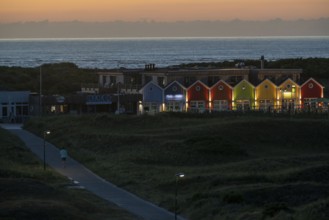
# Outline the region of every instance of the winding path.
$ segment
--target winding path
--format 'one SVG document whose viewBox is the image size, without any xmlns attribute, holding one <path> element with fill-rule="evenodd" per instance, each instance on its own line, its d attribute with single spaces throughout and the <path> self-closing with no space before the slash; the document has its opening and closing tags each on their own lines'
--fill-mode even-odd
<svg viewBox="0 0 329 220">
<path fill-rule="evenodd" d="M 73 180 L 81 186 L 100 197 L 111 202 L 145 220 L 169 220 L 174 219 L 174 214 L 166 210 L 140 198 L 135 195 L 120 188 L 98 176 L 85 167 L 74 159 L 69 158 L 68 163 L 66 168 L 63 168 L 59 155 L 59 149 L 47 142 L 45 142 L 46 156 L 46 161 L 47 165 L 58 171 L 61 174 Z M 43 139 L 25 130 L 21 129 L 21 125 L 17 124 L 0 124 L 0 126 L 18 136 L 33 153 L 43 161 L 44 154 L 43 153 Z M 181 216 L 177 216 L 179 220 L 184 220 Z"/>
</svg>

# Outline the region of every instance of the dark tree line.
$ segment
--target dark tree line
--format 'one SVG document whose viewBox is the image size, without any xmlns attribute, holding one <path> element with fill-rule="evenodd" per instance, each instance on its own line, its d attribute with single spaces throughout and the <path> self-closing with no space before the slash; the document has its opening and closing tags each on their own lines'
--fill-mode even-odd
<svg viewBox="0 0 329 220">
<path fill-rule="evenodd" d="M 97 83 L 98 78 L 94 73 L 95 70 L 87 70 L 78 68 L 75 64 L 69 63 L 62 63 L 58 64 L 45 64 L 40 67 L 34 68 L 8 67 L 0 67 L 0 90 L 25 90 L 33 92 L 39 92 L 40 84 L 40 70 L 42 74 L 42 88 L 43 94 L 71 94 L 76 92 L 81 89 L 81 84 L 86 83 Z"/>
<path fill-rule="evenodd" d="M 84 69 L 78 68 L 74 63 L 60 63 L 58 64 L 45 64 L 41 66 L 43 94 L 62 94 L 62 95 L 75 93 L 81 89 L 81 84 L 92 83 L 98 83 L 98 78 L 95 73 L 98 69 Z M 294 68 L 303 69 L 302 78 L 307 79 L 305 78 L 313 77 L 320 82 L 327 88 L 329 87 L 329 58 L 308 58 L 306 59 L 298 58 L 296 59 L 285 59 L 273 61 L 265 60 L 265 68 L 274 68 L 279 69 L 284 68 L 289 69 Z M 34 68 L 10 67 L 1 66 L 0 69 L 0 90 L 25 90 L 33 92 L 39 92 L 40 78 L 40 67 Z M 229 61 L 206 63 L 201 63 L 181 64 L 181 68 L 203 67 L 210 68 L 233 68 L 238 63 L 243 62 L 245 66 L 252 66 L 260 68 L 260 60 L 236 60 L 234 61 Z"/>
</svg>

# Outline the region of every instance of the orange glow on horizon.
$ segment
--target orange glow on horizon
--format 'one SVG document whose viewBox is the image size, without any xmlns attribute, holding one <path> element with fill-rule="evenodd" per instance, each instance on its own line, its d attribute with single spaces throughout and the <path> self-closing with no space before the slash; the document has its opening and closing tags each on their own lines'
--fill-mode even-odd
<svg viewBox="0 0 329 220">
<path fill-rule="evenodd" d="M 110 0 L 59 0 L 55 1 L 51 0 L 1 0 L 0 15 L 0 22 L 18 22 L 47 20 L 54 21 L 70 21 L 74 20 L 85 21 L 113 21 L 117 20 L 130 21 L 144 21 L 142 20 L 169 21 L 216 20 L 230 20 L 234 19 L 251 20 L 268 20 L 278 18 L 289 20 L 304 19 L 313 19 L 323 17 L 329 17 L 329 0 L 251 0 L 247 1 L 243 0 Z"/>
</svg>

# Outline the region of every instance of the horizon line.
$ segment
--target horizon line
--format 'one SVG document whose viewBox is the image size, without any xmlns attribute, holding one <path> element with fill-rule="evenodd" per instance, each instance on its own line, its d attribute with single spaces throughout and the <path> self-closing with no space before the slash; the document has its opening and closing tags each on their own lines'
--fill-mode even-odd
<svg viewBox="0 0 329 220">
<path fill-rule="evenodd" d="M 309 18 L 305 18 L 287 19 L 276 17 L 278 18 L 265 19 L 261 19 L 257 20 L 253 19 L 239 19 L 241 18 L 227 19 L 222 20 L 220 19 L 207 19 L 209 20 L 204 19 L 186 20 L 166 21 L 150 19 L 132 20 L 119 20 L 97 21 L 93 21 L 77 20 L 79 19 L 61 21 L 55 20 L 44 19 L 40 20 L 22 21 L 12 21 L 4 22 L 0 21 L 0 24 L 15 24 L 20 23 L 18 24 L 33 23 L 43 23 L 41 22 L 58 23 L 76 22 L 85 23 L 113 23 L 117 22 L 132 23 L 176 23 L 183 22 L 181 23 L 196 22 L 232 22 L 236 21 L 249 22 L 259 22 L 280 21 L 291 22 L 304 21 L 325 20 L 329 20 L 329 16 L 327 17 Z"/>
<path fill-rule="evenodd" d="M 12 38 L 1 38 L 0 36 L 0 41 L 43 41 L 41 40 L 50 41 L 54 41 L 77 40 L 128 40 L 153 40 L 170 39 L 175 40 L 175 39 L 179 40 L 198 39 L 242 39 L 240 38 L 247 39 L 253 39 L 257 38 L 262 39 L 268 39 L 272 38 L 281 39 L 306 38 L 329 38 L 329 35 L 294 35 L 288 36 L 282 35 L 278 36 L 274 35 L 270 35 L 266 36 L 210 36 L 196 37 L 192 36 L 180 37 L 129 37 L 34 37 Z"/>
</svg>

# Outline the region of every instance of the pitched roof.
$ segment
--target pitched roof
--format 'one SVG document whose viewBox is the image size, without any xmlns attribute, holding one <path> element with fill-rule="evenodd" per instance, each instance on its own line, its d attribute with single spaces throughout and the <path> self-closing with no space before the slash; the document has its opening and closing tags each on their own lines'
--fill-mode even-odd
<svg viewBox="0 0 329 220">
<path fill-rule="evenodd" d="M 222 79 L 220 80 L 214 84 L 214 85 L 209 88 L 212 89 L 216 86 L 218 85 L 218 83 L 222 82 L 231 89 L 233 89 L 233 87 L 223 80 Z"/>
<path fill-rule="evenodd" d="M 256 87 L 256 88 L 260 86 L 266 81 L 267 81 L 276 87 L 278 86 L 274 83 L 274 82 L 269 79 L 265 78 L 267 79 L 265 79 L 259 83 Z"/>
<path fill-rule="evenodd" d="M 193 87 L 195 84 L 200 83 L 201 84 L 208 89 L 209 89 L 209 87 L 201 81 L 199 80 L 196 81 L 187 88 L 187 90 Z"/>
<path fill-rule="evenodd" d="M 164 89 L 152 81 L 151 81 L 149 82 L 142 87 L 139 91 L 141 94 L 145 88 L 151 84 L 152 84 L 161 89 L 162 90 Z"/>
<path fill-rule="evenodd" d="M 236 87 L 243 82 L 245 82 L 250 85 L 254 88 L 255 88 L 255 86 L 247 80 L 245 79 L 242 80 L 233 87 L 235 88 Z"/>
<path fill-rule="evenodd" d="M 313 81 L 322 88 L 324 88 L 324 86 L 322 85 L 317 81 L 313 78 L 312 77 L 307 80 L 301 85 L 299 86 L 301 87 L 305 86 L 308 82 L 312 80 Z"/>
<path fill-rule="evenodd" d="M 164 88 L 164 90 L 168 89 L 169 87 L 176 83 L 177 84 L 185 90 L 188 89 L 180 83 L 177 81 L 175 80 L 173 81 Z"/>
</svg>

